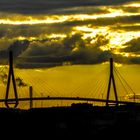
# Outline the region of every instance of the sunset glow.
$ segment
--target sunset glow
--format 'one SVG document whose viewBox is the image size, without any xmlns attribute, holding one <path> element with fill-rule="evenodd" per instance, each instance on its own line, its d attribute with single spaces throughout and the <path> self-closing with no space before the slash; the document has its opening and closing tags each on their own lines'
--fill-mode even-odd
<svg viewBox="0 0 140 140">
<path fill-rule="evenodd" d="M 117 74 L 117 70 L 122 74 L 136 92 L 139 92 L 139 81 L 140 77 L 139 73 L 140 65 L 140 1 L 126 0 L 79 0 L 4 0 L 0 1 L 0 79 L 0 87 L 1 93 L 0 98 L 5 97 L 5 91 L 7 82 L 9 66 L 8 53 L 10 49 L 13 53 L 14 71 L 19 97 L 25 97 L 29 96 L 29 86 L 33 86 L 34 97 L 82 97 L 107 99 L 106 98 L 110 69 L 109 62 L 110 58 L 113 58 L 114 64 L 113 70 L 119 99 L 125 96 L 125 92 L 121 85 Z M 40 103 L 43 106 L 54 106 L 58 104 L 58 101 L 47 102 L 47 104 L 43 102 L 38 102 L 37 107 Z M 20 108 L 27 108 L 27 104 L 20 104 Z M 95 88 L 99 86 L 99 90 L 97 93 Z M 111 99 L 114 99 L 114 94 L 111 94 Z M 64 105 L 72 103 L 65 101 Z M 111 86 L 111 93 L 113 93 L 113 89 Z M 12 85 L 10 88 L 13 89 Z"/>
<path fill-rule="evenodd" d="M 17 11 L 10 14 L 5 11 L 0 11 L 0 49 L 8 48 L 11 44 L 17 40 L 24 42 L 24 40 L 29 41 L 29 48 L 25 50 L 20 56 L 24 58 L 30 56 L 31 58 L 33 54 L 34 57 L 46 56 L 45 53 L 46 53 L 48 57 L 54 57 L 54 58 L 59 56 L 62 60 L 58 60 L 63 62 L 64 55 L 66 60 L 75 61 L 74 64 L 81 63 L 90 63 L 94 62 L 92 56 L 89 52 L 92 52 L 94 57 L 97 51 L 101 56 L 105 53 L 107 53 L 105 61 L 111 54 L 119 59 L 118 57 L 125 57 L 125 59 L 139 58 L 140 56 L 139 44 L 140 40 L 140 19 L 139 21 L 140 13 L 140 2 L 129 2 L 126 0 L 126 2 L 114 5 L 110 4 L 105 5 L 103 4 L 95 6 L 91 4 L 92 5 L 84 6 L 85 5 L 78 6 L 66 7 L 58 9 L 54 9 L 49 11 L 36 14 L 30 13 L 25 14 Z M 85 56 L 91 55 L 89 58 L 84 58 L 86 61 L 76 60 L 71 57 L 79 58 L 81 53 Z M 124 62 L 129 63 L 129 60 Z M 86 59 L 91 59 L 87 61 Z M 37 46 L 37 49 L 34 47 Z"/>
<path fill-rule="evenodd" d="M 139 3 L 131 3 L 129 4 L 125 4 L 121 7 L 119 6 L 113 7 L 115 6 L 104 7 L 106 6 L 99 6 L 99 9 L 108 11 L 104 14 L 100 13 L 101 14 L 84 14 L 64 15 L 53 15 L 36 16 L 31 16 L 19 15 L 18 17 L 16 14 L 14 18 L 14 16 L 9 18 L 1 18 L 0 20 L 0 24 L 3 25 L 9 25 L 18 26 L 25 25 L 32 26 L 36 25 L 38 26 L 42 24 L 42 25 L 61 24 L 67 24 L 71 22 L 84 22 L 88 21 L 89 23 L 86 25 L 77 26 L 73 26 L 72 30 L 68 34 L 79 33 L 79 31 L 82 35 L 82 37 L 85 41 L 88 38 L 93 38 L 90 43 L 93 44 L 95 43 L 96 39 L 95 39 L 98 34 L 101 34 L 105 36 L 110 40 L 108 44 L 99 47 L 104 51 L 108 50 L 112 50 L 114 47 L 117 51 L 118 52 L 114 54 L 119 54 L 127 57 L 131 56 L 135 56 L 139 57 L 139 54 L 134 54 L 122 52 L 119 53 L 119 49 L 127 47 L 125 44 L 135 38 L 137 38 L 140 36 L 140 32 L 139 30 L 135 31 L 126 31 L 122 29 L 129 28 L 130 24 L 127 23 L 123 24 L 118 23 L 114 25 L 100 26 L 96 25 L 95 27 L 94 25 L 94 21 L 97 22 L 95 21 L 101 20 L 105 18 L 114 18 L 114 20 L 118 17 L 123 17 L 140 16 L 140 12 L 132 12 L 134 13 L 129 12 L 125 12 L 122 7 L 134 7 L 140 7 Z M 37 36 L 39 37 L 33 36 L 28 36 L 30 37 L 22 36 L 16 37 L 20 40 L 24 40 L 26 39 L 31 41 L 36 40 L 39 38 L 46 38 L 44 37 L 51 38 L 64 38 L 68 35 L 64 33 L 66 32 L 60 33 L 53 33 L 49 34 L 44 34 Z M 140 26 L 140 23 L 134 23 L 133 26 L 138 27 Z M 91 20 L 93 22 L 93 26 L 89 21 Z M 115 31 L 113 29 L 114 27 L 117 28 Z M 120 29 L 118 28 L 121 27 Z M 114 50 L 113 53 L 115 52 Z"/>
</svg>

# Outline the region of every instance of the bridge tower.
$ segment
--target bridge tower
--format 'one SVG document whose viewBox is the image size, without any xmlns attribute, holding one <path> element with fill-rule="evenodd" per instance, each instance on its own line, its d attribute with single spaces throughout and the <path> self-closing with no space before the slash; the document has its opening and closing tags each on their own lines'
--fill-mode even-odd
<svg viewBox="0 0 140 140">
<path fill-rule="evenodd" d="M 16 108 L 18 105 L 18 96 L 17 91 L 15 78 L 14 74 L 13 65 L 13 54 L 11 50 L 9 53 L 9 69 L 8 78 L 6 90 L 5 103 L 6 107 L 9 108 L 10 108 L 10 104 L 14 106 L 12 107 Z M 14 100 L 10 101 L 9 100 L 9 92 L 11 80 L 12 80 L 14 92 Z"/>
<path fill-rule="evenodd" d="M 107 95 L 106 102 L 106 106 L 109 106 L 109 100 L 111 85 L 111 81 L 113 85 L 114 95 L 115 93 L 116 106 L 118 105 L 118 98 L 116 86 L 114 77 L 113 68 L 113 58 L 110 58 L 110 73 L 108 86 Z"/>
</svg>

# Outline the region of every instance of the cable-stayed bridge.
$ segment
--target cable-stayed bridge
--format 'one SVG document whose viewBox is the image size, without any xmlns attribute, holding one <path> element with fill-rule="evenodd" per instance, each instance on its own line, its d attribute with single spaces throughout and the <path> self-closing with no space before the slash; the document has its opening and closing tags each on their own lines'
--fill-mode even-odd
<svg viewBox="0 0 140 140">
<path fill-rule="evenodd" d="M 18 77 L 20 77 L 19 75 L 16 79 L 15 72 L 15 71 L 13 67 L 13 59 L 12 52 L 10 52 L 9 55 L 9 66 L 8 70 L 9 72 L 4 76 L 7 78 L 5 90 L 5 96 L 3 96 L 0 100 L 1 103 L 4 103 L 4 106 L 8 108 L 10 107 L 14 107 L 15 108 L 19 107 L 19 103 L 28 102 L 29 107 L 32 108 L 34 107 L 34 102 L 39 101 L 43 102 L 46 101 L 52 101 L 50 102 L 57 101 L 63 101 L 67 102 L 70 101 L 70 103 L 75 102 L 99 103 L 105 106 L 113 105 L 117 106 L 123 104 L 137 104 L 135 96 L 136 94 L 128 83 L 123 77 L 116 67 L 114 66 L 112 57 L 110 60 L 110 70 L 108 66 L 105 72 L 106 78 L 101 79 L 96 81 L 95 79 L 90 79 L 89 81 L 85 81 L 85 83 L 80 85 L 74 89 L 69 94 L 69 96 L 62 96 L 62 93 L 59 92 L 54 88 L 47 83 L 43 84 L 45 82 L 41 81 L 43 86 L 44 85 L 45 89 L 47 92 L 47 94 L 39 96 L 34 96 L 34 92 L 41 92 L 39 91 L 43 89 L 43 87 L 39 87 L 38 91 L 33 91 L 34 87 L 35 86 L 31 86 L 31 82 L 29 87 Z M 127 95 L 123 97 L 129 97 L 129 95 L 133 95 L 133 100 L 125 100 L 125 98 L 122 99 L 123 96 L 119 96 L 119 94 L 118 89 L 116 85 L 116 81 L 118 81 L 120 87 L 120 84 Z M 26 94 L 25 97 L 20 97 L 17 88 L 18 85 L 23 86 L 27 86 L 26 89 L 28 88 L 28 91 L 21 90 L 20 92 L 27 92 L 30 94 Z M 78 91 L 84 87 L 86 87 L 87 92 L 85 96 L 77 96 Z M 94 87 L 92 86 L 93 82 L 96 83 Z M 52 91 L 55 95 L 51 96 Z M 105 71 L 101 71 L 102 74 Z M 100 73 L 98 73 L 98 74 L 100 78 Z M 12 88 L 9 87 L 13 86 L 12 87 Z"/>
</svg>

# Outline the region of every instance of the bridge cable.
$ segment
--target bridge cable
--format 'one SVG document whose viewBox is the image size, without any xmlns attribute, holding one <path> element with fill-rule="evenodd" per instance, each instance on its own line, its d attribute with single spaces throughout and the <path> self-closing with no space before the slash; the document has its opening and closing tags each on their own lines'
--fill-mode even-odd
<svg viewBox="0 0 140 140">
<path fill-rule="evenodd" d="M 126 87 L 125 86 L 123 82 L 123 81 L 120 76 L 116 70 L 115 68 L 114 71 L 118 79 L 121 83 L 121 84 L 123 87 L 126 93 L 129 94 Z"/>
<path fill-rule="evenodd" d="M 135 93 L 133 90 L 123 77 L 120 73 L 116 68 L 115 66 L 116 71 L 125 83 L 128 87 L 133 93 L 134 95 Z"/>
</svg>

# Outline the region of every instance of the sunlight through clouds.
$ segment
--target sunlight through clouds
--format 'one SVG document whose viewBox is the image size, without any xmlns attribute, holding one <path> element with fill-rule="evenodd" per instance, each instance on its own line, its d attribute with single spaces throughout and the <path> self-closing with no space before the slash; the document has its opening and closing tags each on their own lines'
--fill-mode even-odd
<svg viewBox="0 0 140 140">
<path fill-rule="evenodd" d="M 35 11 L 35 9 L 30 11 L 28 8 L 25 14 L 25 11 L 16 10 L 16 7 L 10 14 L 10 9 L 6 11 L 3 9 L 0 10 L 0 51 L 1 57 L 5 55 L 6 51 L 14 44 L 18 46 L 26 44 L 23 48 L 19 47 L 18 56 L 22 57 L 22 61 L 26 61 L 26 57 L 30 57 L 30 61 L 37 62 L 39 58 L 39 64 L 43 58 L 43 63 L 46 59 L 51 63 L 55 63 L 62 64 L 68 61 L 71 63 L 99 63 L 106 60 L 109 56 L 130 58 L 133 57 L 140 58 L 140 53 L 139 46 L 138 42 L 140 37 L 140 4 L 138 1 L 124 0 L 124 2 L 110 2 L 100 1 L 96 3 L 90 0 L 89 4 L 85 5 L 86 2 L 82 3 L 75 3 L 74 0 L 72 5 L 67 6 L 67 4 L 71 4 L 67 1 L 61 1 L 64 5 L 53 7 L 47 7 L 51 9 L 44 11 L 40 10 L 37 14 L 33 14 L 38 11 Z M 130 45 L 132 44 L 130 49 L 131 51 L 132 45 L 136 44 L 137 52 L 128 52 L 127 49 Z M 94 55 L 100 58 L 95 59 Z M 10 8 L 14 8 L 13 4 Z M 132 41 L 136 38 L 135 42 Z M 38 59 L 34 57 L 39 57 Z"/>
</svg>

